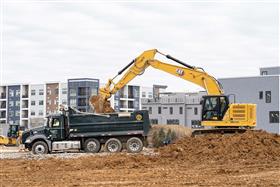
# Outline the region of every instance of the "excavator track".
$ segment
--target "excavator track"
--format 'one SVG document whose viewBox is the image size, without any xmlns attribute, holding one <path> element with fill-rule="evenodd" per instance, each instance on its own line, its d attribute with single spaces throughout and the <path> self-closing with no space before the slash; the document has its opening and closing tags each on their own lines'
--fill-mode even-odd
<svg viewBox="0 0 280 187">
<path fill-rule="evenodd" d="M 215 128 L 211 129 L 195 129 L 192 131 L 192 135 L 193 137 L 197 136 L 201 136 L 209 134 L 229 134 L 244 133 L 249 130 L 250 130 L 252 129 L 240 128 Z"/>
</svg>

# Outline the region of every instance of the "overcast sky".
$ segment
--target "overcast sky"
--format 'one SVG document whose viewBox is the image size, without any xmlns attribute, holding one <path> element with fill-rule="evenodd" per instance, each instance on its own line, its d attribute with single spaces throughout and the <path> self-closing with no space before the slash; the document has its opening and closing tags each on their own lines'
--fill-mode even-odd
<svg viewBox="0 0 280 187">
<path fill-rule="evenodd" d="M 42 83 L 50 81 L 59 81 L 66 82 L 68 78 L 99 78 L 101 82 L 105 82 L 112 77 L 123 67 L 145 50 L 156 48 L 192 65 L 202 67 L 210 74 L 218 78 L 248 76 L 254 76 L 259 74 L 259 67 L 272 66 L 278 66 L 279 57 L 278 36 L 279 13 L 278 4 L 272 2 L 268 3 L 220 3 L 160 2 L 134 2 L 130 3 L 123 1 L 102 3 L 102 2 L 86 2 L 78 3 L 35 1 L 23 3 L 5 0 L 2 13 L 3 17 L 2 34 L 3 83 Z M 130 83 L 145 86 L 152 86 L 152 84 L 167 84 L 170 91 L 193 91 L 199 89 L 181 80 L 163 72 L 151 68 Z M 164 59 L 165 62 L 171 62 Z"/>
</svg>

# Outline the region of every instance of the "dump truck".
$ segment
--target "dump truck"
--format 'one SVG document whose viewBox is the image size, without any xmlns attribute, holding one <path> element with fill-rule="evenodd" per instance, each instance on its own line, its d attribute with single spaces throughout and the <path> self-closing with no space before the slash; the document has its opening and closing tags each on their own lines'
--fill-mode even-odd
<svg viewBox="0 0 280 187">
<path fill-rule="evenodd" d="M 150 122 L 148 112 L 144 110 L 139 110 L 129 113 L 114 113 L 100 114 L 80 112 L 79 111 L 69 107 L 64 107 L 59 114 L 53 114 L 46 117 L 45 125 L 44 126 L 31 129 L 24 131 L 22 135 L 22 142 L 27 149 L 35 154 L 45 154 L 55 152 L 66 152 L 74 150 L 92 153 L 96 153 L 100 151 L 103 146 L 107 152 L 120 152 L 125 147 L 128 152 L 135 153 L 140 152 L 146 144 L 146 140 L 150 126 Z"/>
</svg>

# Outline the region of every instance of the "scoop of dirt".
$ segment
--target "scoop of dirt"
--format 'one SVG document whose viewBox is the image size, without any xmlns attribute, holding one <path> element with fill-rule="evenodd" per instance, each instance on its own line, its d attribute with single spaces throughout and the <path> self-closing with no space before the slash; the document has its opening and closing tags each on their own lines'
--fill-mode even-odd
<svg viewBox="0 0 280 187">
<path fill-rule="evenodd" d="M 114 110 L 111 106 L 109 101 L 102 98 L 102 97 L 98 95 L 96 96 L 91 96 L 90 99 L 90 105 L 95 113 L 110 113 L 114 112 Z"/>
</svg>

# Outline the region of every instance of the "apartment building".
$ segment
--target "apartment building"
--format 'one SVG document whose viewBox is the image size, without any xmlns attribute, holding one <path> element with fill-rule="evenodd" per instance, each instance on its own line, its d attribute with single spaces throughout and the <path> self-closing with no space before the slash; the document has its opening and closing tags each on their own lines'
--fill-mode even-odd
<svg viewBox="0 0 280 187">
<path fill-rule="evenodd" d="M 126 85 L 115 94 L 110 98 L 111 106 L 118 112 L 129 112 L 140 109 L 140 86 L 134 85 Z"/>
<path fill-rule="evenodd" d="M 257 104 L 257 128 L 260 129 L 266 130 L 266 131 L 280 134 L 279 113 L 279 88 L 280 67 L 268 67 L 260 68 L 260 76 L 245 77 L 225 78 L 219 79 L 223 86 L 225 94 L 234 94 L 236 97 L 236 102 L 241 103 L 253 103 Z"/>
<path fill-rule="evenodd" d="M 29 92 L 29 85 L 27 84 L 13 84 L 9 85 L 1 85 L 0 88 L 0 134 L 6 134 L 9 127 L 8 124 L 14 125 L 18 125 L 24 128 L 28 127 L 29 119 L 28 110 L 29 96 L 28 98 Z"/>
<path fill-rule="evenodd" d="M 89 99 L 91 95 L 96 95 L 98 94 L 99 84 L 99 79 L 84 78 L 81 78 L 77 79 L 68 79 L 68 105 L 72 107 L 77 109 L 82 112 L 91 112 L 92 110 L 89 104 Z"/>
<path fill-rule="evenodd" d="M 142 109 L 148 110 L 150 118 L 152 124 L 160 124 L 181 125 L 192 128 L 196 128 L 200 126 L 201 114 L 201 106 L 200 102 L 203 95 L 206 95 L 206 92 L 199 92 L 197 93 L 162 93 L 156 98 L 151 99 L 143 98 L 142 101 Z"/>
</svg>

